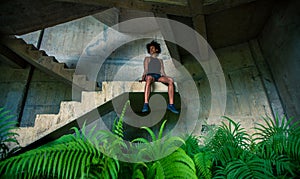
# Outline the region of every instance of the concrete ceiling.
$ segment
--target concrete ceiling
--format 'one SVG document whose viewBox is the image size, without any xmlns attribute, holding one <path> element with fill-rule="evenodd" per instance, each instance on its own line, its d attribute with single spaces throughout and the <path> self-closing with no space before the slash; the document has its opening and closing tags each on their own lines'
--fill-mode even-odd
<svg viewBox="0 0 300 179">
<path fill-rule="evenodd" d="M 8 35 L 20 35 L 62 23 L 99 12 L 112 7 L 149 12 L 156 14 L 164 14 L 168 17 L 186 24 L 198 30 L 206 38 L 213 48 L 218 48 L 246 41 L 256 37 L 261 31 L 271 13 L 273 6 L 275 0 L 171 0 L 109 0 L 111 1 L 103 0 L 11 0 L 0 3 L 0 33 Z"/>
</svg>

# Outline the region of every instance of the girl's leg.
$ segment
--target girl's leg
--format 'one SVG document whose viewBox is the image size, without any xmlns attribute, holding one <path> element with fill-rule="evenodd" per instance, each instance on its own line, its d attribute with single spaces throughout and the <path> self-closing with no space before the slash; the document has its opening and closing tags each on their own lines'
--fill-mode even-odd
<svg viewBox="0 0 300 179">
<path fill-rule="evenodd" d="M 174 82 L 172 78 L 164 76 L 163 76 L 159 78 L 158 81 L 164 83 L 168 84 L 168 92 L 169 100 L 169 104 L 174 104 Z"/>
<path fill-rule="evenodd" d="M 151 84 L 154 80 L 155 79 L 151 76 L 147 75 L 146 78 L 146 82 L 144 92 L 144 103 L 149 103 L 149 99 L 151 88 Z"/>
</svg>

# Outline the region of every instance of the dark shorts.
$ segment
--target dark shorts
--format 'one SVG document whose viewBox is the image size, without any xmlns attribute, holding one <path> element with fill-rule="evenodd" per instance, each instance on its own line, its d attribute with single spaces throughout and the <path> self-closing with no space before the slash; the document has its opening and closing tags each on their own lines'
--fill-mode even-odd
<svg viewBox="0 0 300 179">
<path fill-rule="evenodd" d="M 147 77 L 148 75 L 153 77 L 155 81 L 159 81 L 158 80 L 161 76 L 161 74 L 153 73 L 149 73 L 148 72 Z"/>
</svg>

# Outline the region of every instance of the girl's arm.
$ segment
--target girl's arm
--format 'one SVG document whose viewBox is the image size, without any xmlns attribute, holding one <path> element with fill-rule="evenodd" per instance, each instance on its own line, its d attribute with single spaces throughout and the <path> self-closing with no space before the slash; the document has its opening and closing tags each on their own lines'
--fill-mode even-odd
<svg viewBox="0 0 300 179">
<path fill-rule="evenodd" d="M 144 62 L 144 70 L 143 75 L 145 75 L 149 72 L 148 71 L 149 57 L 145 57 Z"/>
</svg>

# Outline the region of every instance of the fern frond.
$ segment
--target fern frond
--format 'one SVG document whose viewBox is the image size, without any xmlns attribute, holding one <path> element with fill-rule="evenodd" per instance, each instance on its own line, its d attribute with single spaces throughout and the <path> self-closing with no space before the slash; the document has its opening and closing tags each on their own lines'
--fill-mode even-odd
<svg viewBox="0 0 300 179">
<path fill-rule="evenodd" d="M 119 163 L 117 160 L 104 156 L 100 160 L 96 160 L 90 165 L 87 167 L 91 170 L 85 175 L 85 178 L 91 178 L 95 179 L 102 178 L 118 178 L 118 173 L 120 168 Z"/>
<path fill-rule="evenodd" d="M 165 135 L 167 136 L 162 137 L 164 127 L 166 123 L 166 119 L 162 124 L 159 131 L 158 137 L 157 138 L 155 134 L 150 128 L 146 127 L 142 127 L 142 129 L 144 129 L 148 132 L 151 137 L 151 142 L 144 138 L 137 138 L 132 141 L 138 144 L 138 143 L 142 143 L 144 145 L 138 145 L 139 149 L 139 151 L 137 155 L 139 159 L 146 159 L 147 161 L 151 161 L 162 157 L 168 155 L 178 149 L 181 145 L 185 144 L 185 141 L 180 137 L 176 136 L 172 136 L 169 134 Z"/>
<path fill-rule="evenodd" d="M 14 117 L 14 115 L 10 115 L 10 111 L 3 109 L 5 108 L 0 108 L 0 160 L 2 160 L 6 158 L 11 154 L 16 151 L 20 148 L 18 141 L 14 138 L 19 135 L 11 130 L 13 130 L 17 129 L 17 121 L 12 121 L 12 120 Z M 10 143 L 16 146 L 11 149 L 9 149 L 8 144 Z"/>
<path fill-rule="evenodd" d="M 279 176 L 282 175 L 286 175 L 293 176 L 300 172 L 296 168 L 300 166 L 299 160 L 300 158 L 299 154 L 300 148 L 300 131 L 299 122 L 292 123 L 294 119 L 288 119 L 284 118 L 280 119 L 277 115 L 274 120 L 269 117 L 263 118 L 267 126 L 260 124 L 255 129 L 260 132 L 254 134 L 255 139 L 254 139 L 257 143 L 257 148 L 258 154 L 264 159 L 268 161 L 274 168 L 275 173 Z"/>
<path fill-rule="evenodd" d="M 187 178 L 191 179 L 193 178 L 197 179 L 196 171 L 193 160 L 180 148 L 178 148 L 175 152 L 168 156 L 155 162 L 148 168 L 147 173 L 147 178 L 154 178 L 155 175 L 158 178 Z"/>
<path fill-rule="evenodd" d="M 100 150 L 101 151 L 106 155 L 107 155 L 113 158 L 117 158 L 116 154 L 124 153 L 124 151 L 126 151 L 128 146 L 122 138 L 114 134 L 109 131 L 100 130 L 94 133 L 96 137 L 94 137 L 90 138 L 90 140 L 94 145 L 99 146 Z"/>
<path fill-rule="evenodd" d="M 270 168 L 266 168 L 264 160 L 260 159 L 256 157 L 253 157 L 249 159 L 244 159 L 244 158 L 229 162 L 225 169 L 225 172 L 228 178 L 274 178 L 274 176 L 270 170 L 268 169 Z"/>
<path fill-rule="evenodd" d="M 194 157 L 194 161 L 198 172 L 197 171 L 197 175 L 200 179 L 200 176 L 202 176 L 206 179 L 210 179 L 212 178 L 212 174 L 211 170 L 212 166 L 212 157 L 210 152 L 205 151 L 197 153 Z"/>
<path fill-rule="evenodd" d="M 119 118 L 117 117 L 115 118 L 112 131 L 114 131 L 112 132 L 122 138 L 124 137 L 123 124 L 123 119 L 126 111 L 127 105 L 130 105 L 130 100 L 127 100 L 127 101 L 124 106 L 122 110 L 121 114 Z"/>
<path fill-rule="evenodd" d="M 97 173 L 101 175 L 116 178 L 119 168 L 118 161 L 104 156 L 97 147 L 86 138 L 84 134 L 77 129 L 75 129 L 75 135 L 66 135 L 55 141 L 49 143 L 36 149 L 31 150 L 17 156 L 9 158 L 0 162 L 0 173 L 3 173 L 6 177 L 11 176 L 17 176 L 21 174 L 30 177 L 38 177 L 61 178 L 76 178 L 85 176 L 89 176 L 89 172 L 93 174 Z M 95 166 L 100 166 L 97 171 L 94 171 Z"/>
<path fill-rule="evenodd" d="M 165 127 L 165 125 L 167 121 L 168 120 L 164 120 L 159 130 L 159 133 L 157 139 L 158 140 L 162 139 L 163 131 Z"/>
<path fill-rule="evenodd" d="M 280 120 L 278 116 L 276 116 L 274 120 L 276 121 L 273 121 L 273 119 L 269 117 L 263 117 L 264 123 L 265 121 L 266 126 L 262 124 L 258 124 L 257 123 L 258 127 L 253 128 L 257 130 L 260 131 L 254 134 L 253 135 L 254 141 L 267 141 L 274 136 L 278 135 L 281 136 L 286 137 L 290 134 L 295 133 L 296 130 L 297 132 L 296 133 L 300 132 L 300 130 L 298 126 L 298 122 L 294 123 L 296 124 L 291 124 L 293 121 L 293 119 L 287 119 L 284 117 L 281 119 Z"/>
<path fill-rule="evenodd" d="M 300 135 L 290 135 L 287 140 L 287 144 L 286 149 L 287 155 L 294 159 L 296 161 L 300 161 Z"/>
<path fill-rule="evenodd" d="M 234 121 L 227 117 L 223 117 L 229 121 L 229 126 L 227 126 L 223 121 L 221 126 L 219 127 L 211 141 L 206 145 L 214 151 L 217 151 L 225 145 L 229 145 L 236 148 L 247 149 L 249 149 L 250 139 L 250 137 L 243 128 L 241 128 L 239 123 L 235 123 Z"/>
<path fill-rule="evenodd" d="M 132 176 L 132 178 L 137 179 L 144 179 L 145 177 L 141 169 L 137 169 L 135 170 L 134 171 L 134 172 Z"/>
<path fill-rule="evenodd" d="M 245 128 L 241 128 L 239 123 L 235 123 L 234 121 L 229 118 L 225 117 L 229 122 L 228 127 L 223 121 L 223 123 L 217 130 L 214 136 L 211 140 L 206 147 L 212 152 L 213 161 L 217 164 L 222 164 L 220 165 L 225 166 L 228 162 L 233 161 L 239 159 L 241 153 L 245 150 L 250 150 L 250 141 L 251 141 L 249 136 L 244 129 Z"/>
<path fill-rule="evenodd" d="M 185 145 L 185 139 L 184 141 L 181 137 L 168 135 L 165 139 L 160 141 L 156 143 L 154 144 L 156 144 L 156 148 L 161 149 L 158 151 L 162 154 L 166 154 L 168 155 L 173 152 L 178 148 L 179 148 L 179 146 Z"/>
<path fill-rule="evenodd" d="M 131 177 L 131 178 L 136 179 L 144 179 L 145 177 L 144 173 L 147 168 L 147 165 L 144 163 L 137 163 L 133 164 L 133 173 Z"/>
<path fill-rule="evenodd" d="M 149 141 L 147 139 L 143 138 L 137 138 L 133 140 L 132 141 L 132 142 L 136 142 L 145 143 L 149 143 Z"/>
<path fill-rule="evenodd" d="M 198 143 L 199 141 L 197 137 L 190 135 L 186 138 L 185 145 L 181 145 L 183 146 L 181 148 L 192 158 L 193 158 L 195 154 L 199 153 L 201 151 L 200 147 Z"/>
<path fill-rule="evenodd" d="M 151 140 L 152 142 L 157 140 L 157 138 L 155 134 L 150 128 L 146 127 L 141 127 L 141 129 L 145 129 L 149 134 L 151 136 Z"/>
<path fill-rule="evenodd" d="M 185 141 L 179 137 L 174 136 L 170 136 L 161 140 L 153 141 L 155 142 L 150 142 L 143 138 L 138 138 L 133 141 L 136 142 L 140 142 L 143 144 L 139 146 L 139 151 L 138 149 L 137 157 L 140 159 L 144 159 L 148 161 L 150 161 L 162 158 L 163 157 L 169 155 L 176 150 L 182 145 L 186 142 Z"/>
</svg>

